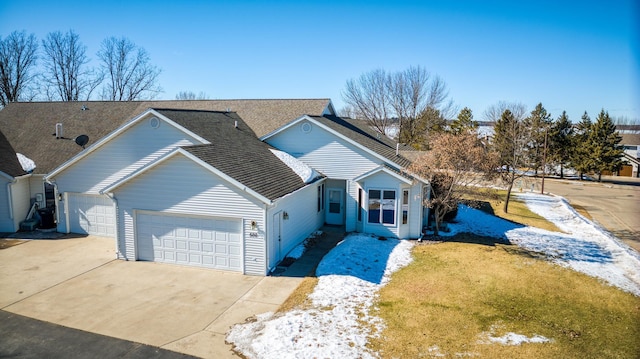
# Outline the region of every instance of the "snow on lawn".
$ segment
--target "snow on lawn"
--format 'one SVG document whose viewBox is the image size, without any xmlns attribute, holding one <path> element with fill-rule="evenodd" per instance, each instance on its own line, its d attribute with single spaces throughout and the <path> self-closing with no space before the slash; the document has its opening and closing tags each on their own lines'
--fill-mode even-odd
<svg viewBox="0 0 640 359">
<path fill-rule="evenodd" d="M 537 228 L 518 225 L 465 206 L 461 206 L 456 220 L 458 223 L 450 225 L 451 231 L 448 235 L 462 232 L 466 232 L 506 239 L 512 243 L 527 249 L 545 254 L 555 263 L 603 280 L 611 285 L 640 296 L 640 255 L 596 224 L 580 215 L 561 197 L 528 193 L 518 194 L 532 211 L 552 222 L 565 233 L 553 232 Z"/>
<path fill-rule="evenodd" d="M 388 282 L 390 274 L 411 262 L 412 242 L 390 239 L 383 241 L 368 235 L 354 234 L 347 237 L 335 248 L 325 256 L 316 271 L 319 281 L 310 297 L 312 304 L 311 308 L 303 310 L 295 310 L 279 314 L 268 313 L 258 316 L 255 321 L 234 326 L 228 334 L 227 341 L 235 345 L 237 350 L 249 358 L 374 358 L 378 356 L 366 347 L 369 337 L 378 335 L 383 327 L 382 321 L 369 313 L 379 289 Z"/>
</svg>

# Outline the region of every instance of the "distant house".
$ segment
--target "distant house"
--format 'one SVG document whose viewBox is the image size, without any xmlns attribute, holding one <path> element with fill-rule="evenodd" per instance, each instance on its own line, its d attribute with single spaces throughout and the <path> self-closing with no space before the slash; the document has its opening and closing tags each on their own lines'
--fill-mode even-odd
<svg viewBox="0 0 640 359">
<path fill-rule="evenodd" d="M 623 161 L 624 163 L 622 167 L 617 174 L 621 176 L 640 177 L 639 167 L 640 163 L 640 133 L 621 133 L 622 139 L 620 145 L 624 147 Z"/>
<path fill-rule="evenodd" d="M 428 212 L 422 205 L 429 183 L 404 172 L 410 163 L 401 153 L 407 149 L 374 132 L 361 122 L 336 117 L 330 100 L 232 100 L 58 103 L 12 103 L 0 112 L 0 126 L 8 128 L 8 142 L 36 162 L 36 169 L 30 176 L 30 189 L 22 201 L 30 204 L 38 192 L 55 209 L 57 230 L 64 233 L 83 233 L 115 238 L 118 258 L 130 260 L 149 260 L 208 267 L 264 276 L 292 249 L 324 224 L 343 226 L 346 231 L 357 231 L 398 238 L 420 237 Z M 74 141 L 79 135 L 87 135 L 91 141 L 83 148 Z M 16 218 L 26 215 L 21 209 Z"/>
</svg>

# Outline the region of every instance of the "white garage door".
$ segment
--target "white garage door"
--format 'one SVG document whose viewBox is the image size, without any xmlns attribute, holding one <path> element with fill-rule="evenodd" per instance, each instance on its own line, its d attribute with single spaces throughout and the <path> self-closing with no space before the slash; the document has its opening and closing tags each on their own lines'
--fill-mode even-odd
<svg viewBox="0 0 640 359">
<path fill-rule="evenodd" d="M 210 217 L 198 217 L 161 214 L 157 212 L 137 212 L 135 221 L 138 259 L 205 267 L 235 271 L 242 271 L 242 248 L 241 219 L 226 219 Z"/>
<path fill-rule="evenodd" d="M 89 234 L 93 235 L 109 237 L 115 237 L 115 208 L 111 199 L 105 196 L 95 195 L 90 195 L 69 193 L 67 197 L 68 202 L 69 220 L 69 230 L 73 233 Z"/>
</svg>

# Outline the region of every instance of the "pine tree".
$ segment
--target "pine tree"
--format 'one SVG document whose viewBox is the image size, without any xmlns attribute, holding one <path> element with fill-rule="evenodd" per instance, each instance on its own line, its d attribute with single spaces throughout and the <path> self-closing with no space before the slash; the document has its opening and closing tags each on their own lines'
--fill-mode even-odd
<svg viewBox="0 0 640 359">
<path fill-rule="evenodd" d="M 531 112 L 529 117 L 525 118 L 524 122 L 524 126 L 531 132 L 530 137 L 530 142 L 528 145 L 528 158 L 530 167 L 534 169 L 537 175 L 537 170 L 542 167 L 545 147 L 545 136 L 546 136 L 552 121 L 551 116 L 546 110 L 540 102 Z"/>
<path fill-rule="evenodd" d="M 593 124 L 586 110 L 579 123 L 575 127 L 575 132 L 572 138 L 572 145 L 573 149 L 571 155 L 570 166 L 579 172 L 580 180 L 584 179 L 582 174 L 587 173 L 593 169 L 593 164 L 591 160 L 591 145 L 590 141 Z"/>
<path fill-rule="evenodd" d="M 602 171 L 609 171 L 613 172 L 618 170 L 622 164 L 622 158 L 624 150 L 619 145 L 622 139 L 608 113 L 603 109 L 598 116 L 595 123 L 593 125 L 589 140 L 592 149 L 591 153 L 593 165 L 593 169 L 598 175 L 598 181 L 601 181 Z"/>
<path fill-rule="evenodd" d="M 564 167 L 571 159 L 573 147 L 572 138 L 573 134 L 572 125 L 565 111 L 563 111 L 561 115 L 552 126 L 549 133 L 548 156 L 548 161 L 560 167 L 560 177 L 564 179 Z"/>
<path fill-rule="evenodd" d="M 471 133 L 476 132 L 479 126 L 478 122 L 473 120 L 472 110 L 465 106 L 460 112 L 457 117 L 450 125 L 450 132 L 455 135 L 459 135 L 465 133 Z"/>
<path fill-rule="evenodd" d="M 499 120 L 494 124 L 494 132 L 493 147 L 494 151 L 498 153 L 503 181 L 507 183 L 508 187 L 503 210 L 507 214 L 511 191 L 515 180 L 523 176 L 523 169 L 527 167 L 527 144 L 531 141 L 528 130 L 524 125 L 523 121 L 516 117 L 511 111 L 507 109 L 503 113 Z"/>
</svg>

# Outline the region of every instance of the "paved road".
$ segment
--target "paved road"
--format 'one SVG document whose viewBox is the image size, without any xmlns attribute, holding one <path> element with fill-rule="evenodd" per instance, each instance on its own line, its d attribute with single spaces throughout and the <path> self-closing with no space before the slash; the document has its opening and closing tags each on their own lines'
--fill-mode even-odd
<svg viewBox="0 0 640 359">
<path fill-rule="evenodd" d="M 117 359 L 121 358 L 134 359 L 150 358 L 169 359 L 178 359 L 197 358 L 188 355 L 158 348 L 156 347 L 73 329 L 33 319 L 0 310 L 0 358 L 92 358 Z"/>
<path fill-rule="evenodd" d="M 634 249 L 640 252 L 640 179 L 636 178 L 604 177 L 602 183 L 585 181 L 545 179 L 545 191 L 565 197 L 569 202 L 583 207 L 593 218 L 597 222 Z M 536 189 L 540 191 L 540 178 L 536 184 Z"/>
</svg>

